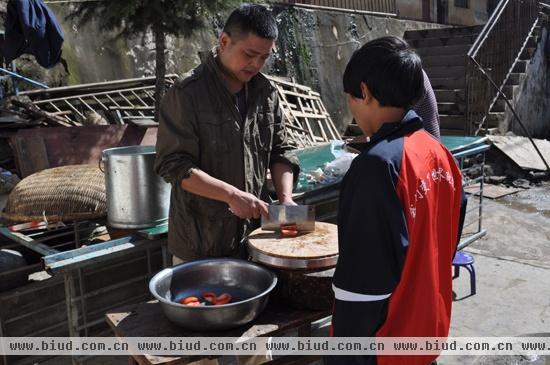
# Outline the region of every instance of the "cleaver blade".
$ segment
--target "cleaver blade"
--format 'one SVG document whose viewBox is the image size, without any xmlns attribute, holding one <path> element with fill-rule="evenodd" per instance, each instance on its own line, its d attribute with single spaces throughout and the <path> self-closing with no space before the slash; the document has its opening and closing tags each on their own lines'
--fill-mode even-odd
<svg viewBox="0 0 550 365">
<path fill-rule="evenodd" d="M 261 224 L 261 228 L 265 230 L 280 230 L 281 225 L 296 224 L 298 231 L 306 232 L 315 230 L 315 206 L 311 205 L 299 205 L 295 206 L 277 205 L 270 205 L 268 208 L 269 216 L 268 220 L 262 217 Z"/>
</svg>

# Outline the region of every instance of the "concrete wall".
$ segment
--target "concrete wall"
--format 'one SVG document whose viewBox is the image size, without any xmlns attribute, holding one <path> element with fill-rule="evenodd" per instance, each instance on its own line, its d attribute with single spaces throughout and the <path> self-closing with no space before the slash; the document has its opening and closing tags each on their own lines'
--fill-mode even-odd
<svg viewBox="0 0 550 365">
<path fill-rule="evenodd" d="M 276 7 L 274 11 L 278 17 L 280 37 L 276 45 L 276 51 L 264 69 L 266 73 L 294 78 L 320 92 L 328 110 L 340 130 L 344 130 L 351 117 L 347 109 L 341 79 L 346 64 L 353 52 L 367 41 L 385 35 L 403 36 L 406 30 L 441 27 L 437 24 L 338 12 L 321 11 L 298 8 Z M 53 4 L 49 5 L 62 24 L 65 34 L 63 57 L 68 61 L 70 74 L 66 73 L 59 64 L 49 71 L 39 67 L 30 55 L 16 61 L 23 74 L 45 82 L 51 86 L 96 82 L 153 75 L 155 54 L 153 40 L 150 34 L 134 39 L 122 39 L 112 40 L 112 34 L 101 33 L 96 23 L 92 23 L 84 27 L 66 18 L 71 9 L 66 5 Z M 199 64 L 198 51 L 207 50 L 215 45 L 222 19 L 213 19 L 211 27 L 198 33 L 190 39 L 177 39 L 169 37 L 167 43 L 167 72 L 181 74 Z"/>
<path fill-rule="evenodd" d="M 397 0 L 397 5 L 400 17 L 409 19 L 424 20 L 435 22 L 439 22 L 437 14 L 439 4 L 443 2 L 447 2 L 447 19 L 446 24 L 459 25 L 464 25 L 466 26 L 483 24 L 487 22 L 489 16 L 487 12 L 488 3 L 496 0 L 469 0 L 469 4 L 468 8 L 455 7 L 455 0 L 431 0 L 427 1 L 421 0 Z M 427 6 L 428 4 L 430 19 L 423 19 L 423 8 L 425 2 Z"/>
<path fill-rule="evenodd" d="M 448 18 L 448 24 L 473 25 L 477 25 L 484 24 L 488 21 L 489 15 L 487 11 L 487 0 L 469 0 L 469 7 L 467 8 L 455 7 L 455 0 L 448 0 L 449 7 Z"/>
<path fill-rule="evenodd" d="M 424 0 L 396 0 L 399 16 L 410 19 L 423 20 L 423 8 L 422 10 Z M 433 1 L 435 0 L 430 0 Z"/>
<path fill-rule="evenodd" d="M 540 41 L 529 65 L 527 71 L 524 81 L 514 95 L 515 109 L 518 115 L 528 130 L 534 137 L 550 139 L 550 25 L 546 25 L 541 34 Z M 525 136 L 525 134 L 511 112 L 507 111 L 505 126 L 516 134 Z"/>
<path fill-rule="evenodd" d="M 342 131 L 351 120 L 351 116 L 348 112 L 341 79 L 346 65 L 353 52 L 369 40 L 388 35 L 394 35 L 402 37 L 407 30 L 432 28 L 441 26 L 437 24 L 371 16 L 324 11 L 314 11 L 301 8 L 280 8 L 278 17 L 281 34 L 277 45 L 279 49 L 267 67 L 272 73 L 293 77 L 299 82 L 307 85 L 320 92 L 326 106 L 338 128 Z"/>
</svg>

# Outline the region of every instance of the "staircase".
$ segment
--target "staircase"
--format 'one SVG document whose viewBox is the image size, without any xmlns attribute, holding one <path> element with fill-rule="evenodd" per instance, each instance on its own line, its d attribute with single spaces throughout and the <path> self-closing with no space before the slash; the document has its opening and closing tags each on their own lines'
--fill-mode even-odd
<svg viewBox="0 0 550 365">
<path fill-rule="evenodd" d="M 430 80 L 437 100 L 440 117 L 441 135 L 465 135 L 467 126 L 465 93 L 466 75 L 466 55 L 481 31 L 483 26 L 474 26 L 472 27 L 462 27 L 444 28 L 425 30 L 407 31 L 404 36 L 405 40 L 415 49 L 422 59 L 423 66 Z M 525 73 L 528 62 L 536 45 L 536 40 L 533 35 L 509 77 L 504 92 L 511 101 L 514 91 L 520 83 Z M 487 119 L 489 131 L 495 132 L 499 125 L 505 118 L 506 104 L 504 100 L 498 100 L 493 106 Z"/>
</svg>

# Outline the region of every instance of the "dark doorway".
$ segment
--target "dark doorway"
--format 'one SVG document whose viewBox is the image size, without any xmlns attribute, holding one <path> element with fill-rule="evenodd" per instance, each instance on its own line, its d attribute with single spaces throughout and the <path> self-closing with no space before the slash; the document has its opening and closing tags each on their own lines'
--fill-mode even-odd
<svg viewBox="0 0 550 365">
<path fill-rule="evenodd" d="M 429 0 L 422 0 L 422 17 L 423 21 L 430 22 L 431 20 L 431 7 L 430 5 L 431 1 Z"/>
<path fill-rule="evenodd" d="M 448 0 L 437 0 L 437 23 L 446 24 L 448 23 Z"/>
</svg>

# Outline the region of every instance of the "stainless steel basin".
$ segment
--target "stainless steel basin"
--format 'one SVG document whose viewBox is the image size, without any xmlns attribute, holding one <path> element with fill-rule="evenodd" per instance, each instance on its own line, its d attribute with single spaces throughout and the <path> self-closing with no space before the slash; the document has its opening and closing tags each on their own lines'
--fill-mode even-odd
<svg viewBox="0 0 550 365">
<path fill-rule="evenodd" d="M 243 260 L 224 258 L 190 261 L 161 271 L 152 278 L 149 284 L 150 291 L 154 297 L 158 299 L 165 314 L 171 321 L 188 329 L 199 331 L 223 330 L 246 324 L 253 320 L 262 312 L 266 305 L 270 294 L 277 282 L 277 276 L 269 270 L 256 264 Z M 180 299 L 190 296 L 199 296 L 206 291 L 211 291 L 217 294 L 228 293 L 233 297 L 232 302 L 224 305 L 214 306 L 200 306 L 196 307 L 179 304 Z"/>
</svg>

